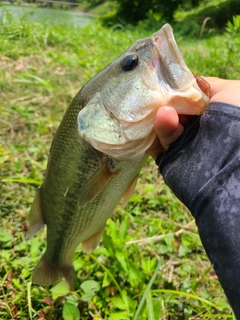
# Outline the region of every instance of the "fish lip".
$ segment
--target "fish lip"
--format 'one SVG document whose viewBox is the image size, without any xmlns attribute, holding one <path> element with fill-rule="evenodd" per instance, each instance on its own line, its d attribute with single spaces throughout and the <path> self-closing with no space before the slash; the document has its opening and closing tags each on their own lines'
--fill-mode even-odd
<svg viewBox="0 0 240 320">
<path fill-rule="evenodd" d="M 173 30 L 170 24 L 166 23 L 168 24 L 163 25 L 161 29 L 152 35 L 152 40 L 155 47 L 155 49 L 158 54 L 160 60 L 163 55 L 166 56 L 170 56 L 172 61 L 177 64 L 183 69 L 188 72 L 192 74 L 192 73 L 185 62 L 185 61 L 179 49 L 174 37 Z M 166 44 L 164 45 L 165 40 Z M 168 54 L 171 53 L 171 55 Z"/>
<path fill-rule="evenodd" d="M 167 92 L 185 92 L 193 86 L 196 81 L 191 71 L 188 67 L 179 49 L 175 40 L 172 28 L 169 24 L 165 24 L 161 29 L 152 35 L 152 41 L 154 46 L 155 56 L 155 65 L 158 65 L 158 78 L 161 85 L 165 87 Z"/>
</svg>

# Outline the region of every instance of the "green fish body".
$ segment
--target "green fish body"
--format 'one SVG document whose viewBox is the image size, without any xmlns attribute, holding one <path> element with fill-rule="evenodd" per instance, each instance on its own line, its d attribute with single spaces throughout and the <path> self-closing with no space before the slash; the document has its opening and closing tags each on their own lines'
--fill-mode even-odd
<svg viewBox="0 0 240 320">
<path fill-rule="evenodd" d="M 65 277 L 73 290 L 75 274 L 72 262 L 72 254 L 81 241 L 84 252 L 92 252 L 99 244 L 106 222 L 111 216 L 118 203 L 123 199 L 123 205 L 127 203 L 135 187 L 138 175 L 148 156 L 146 152 L 156 137 L 153 127 L 154 117 L 157 109 L 163 105 L 173 105 L 179 113 L 192 114 L 202 114 L 208 106 L 209 99 L 200 89 L 194 77 L 186 65 L 176 45 L 170 25 L 166 25 L 150 37 L 138 41 L 134 44 L 122 55 L 86 84 L 78 93 L 67 110 L 52 142 L 47 169 L 44 181 L 38 191 L 30 211 L 27 239 L 33 237 L 43 225 L 47 224 L 47 247 L 43 256 L 33 272 L 33 283 L 44 285 L 51 285 L 60 277 Z"/>
</svg>

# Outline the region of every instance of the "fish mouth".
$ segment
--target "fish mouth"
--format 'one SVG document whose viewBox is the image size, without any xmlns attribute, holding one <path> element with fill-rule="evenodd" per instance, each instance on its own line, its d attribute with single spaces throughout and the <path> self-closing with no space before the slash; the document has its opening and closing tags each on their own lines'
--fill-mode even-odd
<svg viewBox="0 0 240 320">
<path fill-rule="evenodd" d="M 176 90 L 184 91 L 192 85 L 195 80 L 192 73 L 186 64 L 174 38 L 172 27 L 168 24 L 165 24 L 161 29 L 152 35 L 152 39 L 154 46 L 155 53 L 158 60 L 160 72 L 159 75 L 159 79 L 163 80 L 171 89 Z"/>
<path fill-rule="evenodd" d="M 128 83 L 122 80 L 122 90 L 120 95 L 115 95 L 118 99 L 116 104 L 116 98 L 111 99 L 117 86 L 114 81 L 109 88 L 96 92 L 85 106 L 79 113 L 78 118 L 78 128 L 81 138 L 85 139 L 92 147 L 105 154 L 118 160 L 131 160 L 139 158 L 143 156 L 152 144 L 156 136 L 153 126 L 155 114 L 158 108 L 164 105 L 174 107 L 178 114 L 198 115 L 204 112 L 208 104 L 208 97 L 203 94 L 198 86 L 195 78 L 190 70 L 187 66 L 179 50 L 175 40 L 171 26 L 166 23 L 162 28 L 151 36 L 138 41 L 126 51 L 124 56 L 138 52 L 139 57 L 143 57 L 142 68 L 139 77 L 139 82 L 132 82 L 136 80 L 132 69 L 129 73 Z M 127 100 L 122 92 L 126 91 L 130 93 Z M 111 103 L 115 104 L 116 108 L 111 108 Z M 117 65 L 119 69 L 119 60 L 116 60 Z M 141 66 L 141 62 L 137 65 Z M 145 76 L 148 72 L 149 76 Z"/>
</svg>

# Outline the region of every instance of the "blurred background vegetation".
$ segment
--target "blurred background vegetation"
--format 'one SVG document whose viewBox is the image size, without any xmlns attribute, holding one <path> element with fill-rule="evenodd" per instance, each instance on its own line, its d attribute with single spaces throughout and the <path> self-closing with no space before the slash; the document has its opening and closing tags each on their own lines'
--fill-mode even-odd
<svg viewBox="0 0 240 320">
<path fill-rule="evenodd" d="M 108 25 L 119 23 L 136 25 L 140 22 L 145 21 L 146 25 L 154 25 L 159 22 L 178 23 L 178 28 L 187 23 L 192 27 L 201 26 L 205 19 L 209 18 L 208 25 L 212 28 L 224 29 L 227 22 L 232 19 L 232 16 L 240 14 L 240 4 L 239 0 L 213 0 L 209 1 L 191 0 L 106 0 L 108 1 L 100 0 L 53 0 L 50 2 L 43 0 L 9 0 L 10 3 L 27 4 L 34 4 L 47 7 L 68 9 L 67 3 L 72 3 L 74 10 L 80 10 L 84 12 L 101 15 L 101 21 Z M 189 26 L 189 30 L 185 30 L 186 34 L 191 28 Z"/>
<path fill-rule="evenodd" d="M 172 23 L 176 40 L 188 66 L 196 74 L 236 79 L 240 78 L 240 15 L 239 0 L 189 1 L 131 1 L 93 1 L 78 2 L 72 11 L 58 10 L 67 7 L 65 3 L 52 3 L 50 8 L 39 8 L 32 2 L 30 7 L 13 4 L 0 7 L 0 220 L 0 319 L 55 319 L 59 320 L 96 319 L 122 320 L 127 319 L 171 320 L 190 319 L 235 319 L 201 244 L 194 220 L 189 213 L 164 184 L 154 163 L 150 160 L 141 172 L 136 191 L 125 209 L 118 207 L 108 222 L 101 245 L 90 255 L 82 254 L 81 244 L 74 254 L 74 264 L 77 274 L 76 291 L 70 292 L 63 281 L 50 288 L 31 285 L 31 274 L 45 248 L 45 229 L 28 242 L 24 237 L 27 226 L 27 216 L 37 188 L 43 180 L 51 141 L 70 101 L 85 83 L 138 39 L 145 37 L 158 30 L 166 22 Z"/>
</svg>

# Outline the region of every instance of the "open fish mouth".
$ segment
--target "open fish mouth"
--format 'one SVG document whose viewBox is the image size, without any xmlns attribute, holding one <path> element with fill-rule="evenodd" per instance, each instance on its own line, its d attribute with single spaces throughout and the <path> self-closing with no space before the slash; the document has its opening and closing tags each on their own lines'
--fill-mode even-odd
<svg viewBox="0 0 240 320">
<path fill-rule="evenodd" d="M 188 89 L 192 85 L 195 80 L 190 70 L 186 64 L 182 55 L 178 47 L 174 37 L 172 28 L 169 24 L 165 24 L 161 29 L 152 35 L 153 41 L 155 45 L 156 58 L 158 55 L 159 67 L 159 77 L 161 81 L 163 81 L 170 86 L 171 89 L 176 90 L 184 91 Z"/>
<path fill-rule="evenodd" d="M 166 23 L 161 29 L 152 35 L 136 42 L 120 57 L 106 68 L 107 75 L 112 70 L 112 81 L 106 78 L 101 87 L 78 114 L 78 128 L 80 136 L 99 151 L 119 160 L 127 160 L 142 157 L 153 142 L 156 136 L 153 126 L 155 115 L 158 109 L 165 105 L 174 107 L 179 114 L 198 115 L 203 113 L 209 104 L 209 99 L 199 87 L 194 76 L 186 64 L 174 38 L 172 27 Z"/>
</svg>

